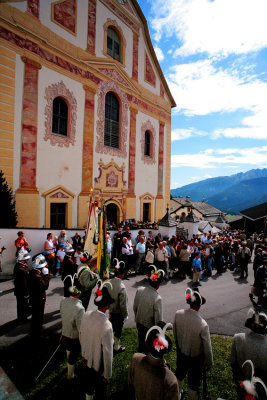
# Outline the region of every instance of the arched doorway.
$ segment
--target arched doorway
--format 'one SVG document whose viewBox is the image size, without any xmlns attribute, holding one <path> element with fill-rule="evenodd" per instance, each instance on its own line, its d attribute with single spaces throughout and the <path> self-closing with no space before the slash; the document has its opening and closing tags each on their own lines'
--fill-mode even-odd
<svg viewBox="0 0 267 400">
<path fill-rule="evenodd" d="M 119 212 L 117 205 L 113 203 L 109 203 L 107 206 L 106 211 L 107 209 L 107 219 L 108 223 L 112 224 L 114 223 L 117 227 L 118 223 L 118 214 L 119 216 L 118 210 Z"/>
</svg>

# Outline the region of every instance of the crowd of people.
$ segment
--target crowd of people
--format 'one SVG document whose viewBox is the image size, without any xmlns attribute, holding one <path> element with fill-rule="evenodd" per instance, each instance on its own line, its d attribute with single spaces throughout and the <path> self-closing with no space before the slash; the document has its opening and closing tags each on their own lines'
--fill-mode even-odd
<svg viewBox="0 0 267 400">
<path fill-rule="evenodd" d="M 17 299 L 18 321 L 25 322 L 32 314 L 30 334 L 34 340 L 39 340 L 42 330 L 46 293 L 51 275 L 60 274 L 64 288 L 64 295 L 60 304 L 62 323 L 62 343 L 66 349 L 67 359 L 67 379 L 71 382 L 74 378 L 75 365 L 80 353 L 83 359 L 83 372 L 82 381 L 86 399 L 106 399 L 107 382 L 112 376 L 112 366 L 114 356 L 124 352 L 125 348 L 121 343 L 122 330 L 129 313 L 129 303 L 126 287 L 123 280 L 130 278 L 132 269 L 134 275 L 147 274 L 147 285 L 138 287 L 133 303 L 133 307 L 138 335 L 138 352 L 134 354 L 129 367 L 128 382 L 130 399 L 180 399 L 183 394 L 183 380 L 188 377 L 188 399 L 198 399 L 199 385 L 204 371 L 213 367 L 213 355 L 208 324 L 200 315 L 200 309 L 207 301 L 200 293 L 198 287 L 204 274 L 211 275 L 215 269 L 219 275 L 228 268 L 239 270 L 241 279 L 247 279 L 247 266 L 254 251 L 253 265 L 255 280 L 250 296 L 254 306 L 247 319 L 246 324 L 251 330 L 251 334 L 236 334 L 233 340 L 231 362 L 235 381 L 246 379 L 251 376 L 243 364 L 248 360 L 247 364 L 253 365 L 258 381 L 253 380 L 252 385 L 238 386 L 238 397 L 244 399 L 248 390 L 249 395 L 263 399 L 267 397 L 267 338 L 267 316 L 256 307 L 255 294 L 260 298 L 261 285 L 266 281 L 267 259 L 267 249 L 264 235 L 255 235 L 247 239 L 243 231 L 227 231 L 217 236 L 206 234 L 201 236 L 195 235 L 190 242 L 176 235 L 171 238 L 162 237 L 158 232 L 154 238 L 151 230 L 146 236 L 143 230 L 139 230 L 136 240 L 132 241 L 130 226 L 125 226 L 125 231 L 119 228 L 112 239 L 108 231 L 108 247 L 114 276 L 104 282 L 100 282 L 97 270 L 97 258 L 92 258 L 90 254 L 82 248 L 84 240 L 76 233 L 69 242 L 64 231 L 55 239 L 52 235 L 48 234 L 43 253 L 33 257 L 32 268 L 28 268 L 29 252 L 29 243 L 23 235 L 20 239 L 14 273 L 15 295 Z M 183 279 L 186 275 L 193 276 L 192 286 L 186 290 L 185 300 L 190 308 L 178 310 L 173 318 L 172 324 L 163 322 L 163 312 L 164 302 L 157 290 L 164 280 L 177 276 Z M 166 333 L 169 328 L 173 329 L 174 340 L 176 345 L 177 365 L 175 373 L 170 370 L 164 359 L 164 354 L 172 350 L 172 342 Z M 92 291 L 97 309 L 93 311 L 88 311 Z M 56 264 L 52 264 L 50 260 L 57 260 Z M 52 251 L 55 255 L 50 257 Z"/>
</svg>

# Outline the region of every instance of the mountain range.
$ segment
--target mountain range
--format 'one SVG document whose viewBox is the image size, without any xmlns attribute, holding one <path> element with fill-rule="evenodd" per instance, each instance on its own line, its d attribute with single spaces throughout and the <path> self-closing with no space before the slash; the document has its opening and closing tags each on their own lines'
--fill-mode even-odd
<svg viewBox="0 0 267 400">
<path fill-rule="evenodd" d="M 205 202 L 229 214 L 237 214 L 242 210 L 252 207 L 267 201 L 267 168 L 262 169 L 253 169 L 243 173 L 239 173 L 232 175 L 206 179 L 198 182 L 183 186 L 179 188 L 171 190 L 171 196 L 175 198 L 180 196 L 184 197 L 189 196 L 192 201 L 200 201 L 205 200 Z"/>
</svg>

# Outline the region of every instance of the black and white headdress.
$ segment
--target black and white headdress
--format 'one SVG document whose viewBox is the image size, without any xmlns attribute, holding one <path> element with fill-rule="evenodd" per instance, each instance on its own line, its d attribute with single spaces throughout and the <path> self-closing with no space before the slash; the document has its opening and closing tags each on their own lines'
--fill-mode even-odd
<svg viewBox="0 0 267 400">
<path fill-rule="evenodd" d="M 111 296 L 108 289 L 112 290 L 112 286 L 110 282 L 106 281 L 107 282 L 103 282 L 99 279 L 97 283 L 98 288 L 95 292 L 94 294 L 95 294 L 94 304 L 99 307 L 104 307 L 113 303 L 114 303 L 114 299 Z"/>
<path fill-rule="evenodd" d="M 166 353 L 170 351 L 172 347 L 172 343 L 170 338 L 166 336 L 166 330 L 168 329 L 172 329 L 172 324 L 170 323 L 165 324 L 164 322 L 159 322 L 158 325 L 152 326 L 147 332 L 145 341 L 148 349 L 151 354 L 156 357 L 159 357 Z"/>
<path fill-rule="evenodd" d="M 247 394 L 245 399 L 248 400 L 254 400 L 258 398 L 260 398 L 259 395 L 259 390 L 263 390 L 265 393 L 266 398 L 267 396 L 267 390 L 266 386 L 263 381 L 259 378 L 254 376 L 254 366 L 252 361 L 251 360 L 247 360 L 243 363 L 242 368 L 243 368 L 245 364 L 250 364 L 251 368 L 251 380 L 245 380 L 241 382 L 240 386 L 245 390 Z"/>
<path fill-rule="evenodd" d="M 64 278 L 63 282 L 66 286 L 66 279 L 69 278 L 71 283 L 71 284 L 68 288 L 68 290 L 71 296 L 77 296 L 81 294 L 81 292 L 74 284 L 74 280 L 79 276 L 75 273 L 72 277 L 72 275 L 68 275 Z"/>
<path fill-rule="evenodd" d="M 198 290 L 194 290 L 194 291 L 190 288 L 188 287 L 185 291 L 186 302 L 192 306 L 200 307 L 202 305 L 206 303 L 206 299 L 202 296 L 200 294 Z"/>
</svg>

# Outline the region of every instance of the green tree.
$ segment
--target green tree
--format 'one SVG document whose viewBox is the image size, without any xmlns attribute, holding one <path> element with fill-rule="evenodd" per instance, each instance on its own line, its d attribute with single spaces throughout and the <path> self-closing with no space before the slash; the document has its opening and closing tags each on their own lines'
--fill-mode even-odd
<svg viewBox="0 0 267 400">
<path fill-rule="evenodd" d="M 2 170 L 0 170 L 0 198 L 1 210 L 0 227 L 3 228 L 12 228 L 16 227 L 17 223 L 17 213 L 15 209 L 15 202 L 12 190 L 9 188 L 5 178 Z"/>
</svg>

